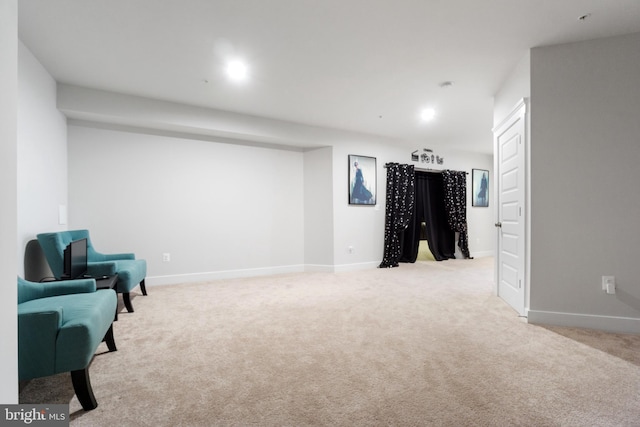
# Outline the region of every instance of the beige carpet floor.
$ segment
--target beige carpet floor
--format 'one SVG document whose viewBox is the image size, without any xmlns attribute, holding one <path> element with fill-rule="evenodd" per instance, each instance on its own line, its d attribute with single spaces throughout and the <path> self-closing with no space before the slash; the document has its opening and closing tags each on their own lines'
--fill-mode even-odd
<svg viewBox="0 0 640 427">
<path fill-rule="evenodd" d="M 89 370 L 99 407 L 84 413 L 74 395 L 68 373 L 32 381 L 24 386 L 19 397 L 22 403 L 70 403 L 71 426 L 640 426 L 640 336 L 529 325 L 500 299 L 492 295 L 493 258 L 402 264 L 399 268 L 330 274 L 311 273 L 228 280 L 150 288 L 148 296 L 135 295 L 135 313 L 122 312 L 114 326 L 118 352 L 107 353 L 103 343 Z"/>
</svg>

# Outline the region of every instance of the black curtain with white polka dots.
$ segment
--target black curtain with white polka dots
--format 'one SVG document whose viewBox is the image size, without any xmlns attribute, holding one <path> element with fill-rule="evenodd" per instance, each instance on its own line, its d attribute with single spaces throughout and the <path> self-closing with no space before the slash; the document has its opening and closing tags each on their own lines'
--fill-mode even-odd
<svg viewBox="0 0 640 427">
<path fill-rule="evenodd" d="M 454 231 L 458 233 L 458 245 L 464 258 L 471 259 L 468 246 L 468 234 L 466 214 L 466 208 L 467 204 L 466 197 L 466 172 L 462 171 L 457 171 L 445 170 L 442 172 L 445 195 L 445 204 L 449 226 Z"/>
<path fill-rule="evenodd" d="M 413 214 L 415 199 L 415 174 L 413 165 L 405 165 L 394 163 L 389 163 L 386 165 L 387 171 L 386 200 L 385 222 L 384 249 L 383 260 L 379 267 L 384 268 L 397 267 L 402 252 L 401 245 L 401 235 L 406 228 Z"/>
</svg>

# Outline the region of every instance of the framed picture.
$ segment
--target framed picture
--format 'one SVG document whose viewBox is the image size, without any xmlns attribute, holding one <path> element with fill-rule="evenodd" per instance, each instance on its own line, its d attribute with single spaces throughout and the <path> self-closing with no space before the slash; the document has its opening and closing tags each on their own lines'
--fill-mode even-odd
<svg viewBox="0 0 640 427">
<path fill-rule="evenodd" d="M 473 169 L 472 172 L 472 206 L 477 207 L 489 207 L 489 171 L 480 169 Z"/>
<path fill-rule="evenodd" d="M 377 177 L 376 158 L 357 155 L 348 155 L 349 170 L 348 178 L 349 186 L 349 204 L 362 205 L 376 205 L 376 192 Z"/>
</svg>

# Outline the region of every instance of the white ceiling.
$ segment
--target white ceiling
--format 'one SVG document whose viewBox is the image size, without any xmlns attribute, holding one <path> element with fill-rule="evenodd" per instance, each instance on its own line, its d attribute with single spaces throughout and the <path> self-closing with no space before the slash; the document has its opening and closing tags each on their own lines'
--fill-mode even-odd
<svg viewBox="0 0 640 427">
<path fill-rule="evenodd" d="M 203 0 L 19 0 L 19 37 L 58 82 L 313 125 L 368 133 L 396 139 L 399 144 L 446 147 L 485 152 L 492 151 L 493 96 L 509 73 L 530 47 L 592 39 L 640 31 L 640 0 Z M 244 57 L 250 65 L 250 81 L 242 85 L 228 83 L 221 70 L 228 55 Z M 428 124 L 418 121 L 419 109 L 431 106 L 437 110 L 437 118 Z M 438 85 L 448 80 L 455 84 L 445 90 Z M 583 22 L 577 18 L 590 12 L 591 17 Z"/>
</svg>

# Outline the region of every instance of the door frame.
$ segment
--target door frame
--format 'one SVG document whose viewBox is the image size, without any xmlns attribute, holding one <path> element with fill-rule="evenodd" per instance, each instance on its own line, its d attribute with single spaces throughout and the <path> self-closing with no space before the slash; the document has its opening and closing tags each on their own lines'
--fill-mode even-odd
<svg viewBox="0 0 640 427">
<path fill-rule="evenodd" d="M 530 161 L 531 157 L 530 144 L 530 103 L 528 98 L 521 98 L 511 110 L 509 114 L 493 127 L 493 140 L 494 176 L 493 191 L 495 195 L 494 212 L 495 223 L 500 222 L 500 205 L 499 182 L 500 177 L 499 144 L 497 132 L 520 117 L 524 120 L 524 170 L 524 205 L 523 209 L 524 233 L 524 272 L 522 272 L 524 291 L 524 314 L 520 316 L 527 318 L 530 305 L 530 294 L 531 234 L 531 225 L 530 216 L 531 212 L 530 185 Z M 500 230 L 496 227 L 494 267 L 494 295 L 498 295 L 499 286 L 500 244 Z"/>
</svg>

